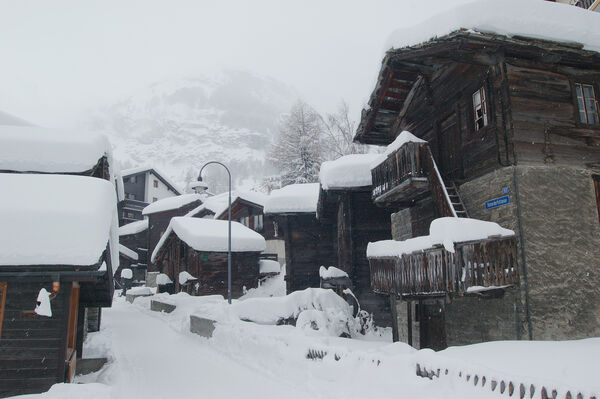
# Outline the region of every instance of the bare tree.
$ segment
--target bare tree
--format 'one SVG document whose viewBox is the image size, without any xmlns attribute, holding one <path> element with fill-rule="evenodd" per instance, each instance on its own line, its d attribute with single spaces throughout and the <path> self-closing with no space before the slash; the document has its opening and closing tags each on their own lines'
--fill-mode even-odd
<svg viewBox="0 0 600 399">
<path fill-rule="evenodd" d="M 306 183 L 317 182 L 320 165 L 324 158 L 323 135 L 325 129 L 323 119 L 314 109 L 300 100 L 292 108 L 289 114 L 282 119 L 279 130 L 279 134 L 269 154 L 269 161 L 278 168 L 281 175 L 281 181 L 283 186 L 294 183 Z"/>
<path fill-rule="evenodd" d="M 335 159 L 348 154 L 365 153 L 367 149 L 366 146 L 354 143 L 353 139 L 355 131 L 355 122 L 349 117 L 349 107 L 347 103 L 343 101 L 340 104 L 336 113 L 327 115 L 324 121 L 325 131 L 325 140 L 328 152 L 331 158 Z"/>
</svg>

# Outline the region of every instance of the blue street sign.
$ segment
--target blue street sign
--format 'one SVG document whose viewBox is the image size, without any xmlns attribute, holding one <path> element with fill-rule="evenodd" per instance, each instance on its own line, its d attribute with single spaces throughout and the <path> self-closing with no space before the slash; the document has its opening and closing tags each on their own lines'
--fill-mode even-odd
<svg viewBox="0 0 600 399">
<path fill-rule="evenodd" d="M 507 187 L 503 187 L 502 190 L 502 194 L 508 194 L 509 192 L 509 188 Z"/>
<path fill-rule="evenodd" d="M 491 209 L 506 205 L 510 203 L 510 198 L 508 195 L 502 197 L 496 198 L 485 202 L 485 209 Z"/>
</svg>

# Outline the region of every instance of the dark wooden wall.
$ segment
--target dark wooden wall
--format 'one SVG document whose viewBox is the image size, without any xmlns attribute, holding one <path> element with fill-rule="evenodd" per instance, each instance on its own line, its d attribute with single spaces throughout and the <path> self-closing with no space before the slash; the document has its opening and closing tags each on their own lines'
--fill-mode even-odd
<svg viewBox="0 0 600 399">
<path fill-rule="evenodd" d="M 241 200 L 237 198 L 232 205 L 232 220 L 240 222 L 242 218 L 248 216 L 249 218 L 249 228 L 254 230 L 263 236 L 266 240 L 275 239 L 275 231 L 273 223 L 273 217 L 268 215 L 263 214 L 263 207 Z M 256 229 L 254 225 L 253 215 L 263 215 L 263 228 L 261 229 Z M 228 213 L 224 212 L 219 218 L 221 220 L 228 220 Z M 283 232 L 279 230 L 277 238 L 283 239 Z"/>
<path fill-rule="evenodd" d="M 38 316 L 33 318 L 24 317 L 21 311 L 31 311 L 35 309 L 37 296 L 40 289 L 44 288 L 50 293 L 52 288 L 52 282 L 48 281 L 32 282 L 12 280 L 7 280 L 7 291 L 2 330 L 0 338 L 0 397 L 6 397 L 15 395 L 47 391 L 53 384 L 64 381 L 65 375 L 65 356 L 67 335 L 68 313 L 68 307 L 71 290 L 67 283 L 61 284 L 61 289 L 56 297 L 51 302 L 53 317 Z"/>
<path fill-rule="evenodd" d="M 199 287 L 197 291 L 193 289 L 184 291 L 192 294 L 203 295 L 219 295 L 227 296 L 227 277 L 228 257 L 227 252 L 204 252 L 196 251 L 172 234 L 167 243 L 161 249 L 161 272 L 167 274 L 175 284 L 175 291 L 179 292 L 182 288 L 179 284 L 178 277 L 180 272 L 186 271 L 198 279 Z M 243 288 L 249 289 L 257 287 L 259 276 L 259 266 L 260 252 L 232 252 L 232 297 L 237 298 L 243 295 Z"/>
<path fill-rule="evenodd" d="M 162 212 L 159 212 L 148 215 L 149 225 L 147 232 L 148 240 L 147 250 L 148 248 L 148 271 L 153 272 L 158 271 L 158 268 L 150 260 L 153 251 L 162 235 L 166 230 L 172 217 L 183 216 L 201 204 L 199 200 L 188 204 L 180 208 L 170 210 Z"/>
<path fill-rule="evenodd" d="M 337 265 L 337 254 L 334 249 L 333 230 L 332 226 L 319 222 L 314 213 L 279 216 L 276 219 L 279 225 L 280 231 L 283 230 L 285 239 L 286 265 L 286 285 L 288 293 L 310 287 L 320 287 L 319 266 Z"/>
</svg>

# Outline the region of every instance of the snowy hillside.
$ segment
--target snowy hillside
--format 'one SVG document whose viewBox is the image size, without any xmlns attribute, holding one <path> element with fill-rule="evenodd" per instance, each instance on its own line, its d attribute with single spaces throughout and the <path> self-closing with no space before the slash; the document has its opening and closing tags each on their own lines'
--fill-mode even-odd
<svg viewBox="0 0 600 399">
<path fill-rule="evenodd" d="M 256 181 L 270 172 L 264 158 L 277 127 L 278 118 L 282 113 L 288 111 L 297 96 L 293 89 L 275 80 L 239 71 L 225 71 L 215 75 L 164 81 L 148 87 L 96 113 L 89 122 L 89 127 L 107 133 L 114 147 L 115 157 L 123 168 L 150 164 L 160 168 L 182 187 L 192 176 L 196 176 L 203 163 L 210 160 L 222 161 L 232 168 L 234 185 Z M 211 189 L 218 192 L 226 190 L 226 180 L 216 166 L 208 180 Z M 215 179 L 220 183 L 214 187 Z"/>
</svg>

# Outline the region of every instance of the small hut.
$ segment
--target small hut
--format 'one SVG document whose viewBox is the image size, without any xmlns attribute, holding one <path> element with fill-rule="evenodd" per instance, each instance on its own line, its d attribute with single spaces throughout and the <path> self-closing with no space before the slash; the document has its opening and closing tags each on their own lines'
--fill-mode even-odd
<svg viewBox="0 0 600 399">
<path fill-rule="evenodd" d="M 113 185 L 105 180 L 79 176 L 0 173 L 0 186 L 4 187 L 0 201 L 0 217 L 2 227 L 0 231 L 0 397 L 47 391 L 55 383 L 70 382 L 74 374 L 76 361 L 82 352 L 83 334 L 81 322 L 85 316 L 85 307 L 111 306 L 113 293 L 112 276 L 113 256 L 118 254 L 116 235 L 117 226 L 116 213 L 117 203 Z M 43 192 L 43 201 L 38 197 Z"/>
<path fill-rule="evenodd" d="M 183 290 L 180 280 L 181 273 L 185 271 L 195 279 L 194 288 L 190 293 L 194 295 L 207 295 L 216 294 L 227 295 L 228 232 L 228 221 L 203 219 L 189 217 L 174 217 L 152 253 L 152 262 L 175 283 L 175 292 Z M 232 222 L 231 227 L 232 273 L 232 297 L 241 297 L 245 288 L 251 288 L 257 286 L 259 275 L 259 267 L 260 253 L 265 250 L 266 245 L 263 237 L 257 233 L 237 222 Z"/>
<path fill-rule="evenodd" d="M 177 196 L 170 197 L 154 202 L 143 209 L 142 215 L 148 218 L 148 228 L 147 233 L 148 241 L 147 248 L 149 253 L 153 252 L 161 237 L 167 229 L 172 217 L 183 216 L 202 204 L 202 197 L 198 194 L 185 194 Z M 148 267 L 148 271 L 153 272 L 158 271 L 157 266 L 151 261 Z"/>
<path fill-rule="evenodd" d="M 333 230 L 330 224 L 321 222 L 316 216 L 319 193 L 319 184 L 314 182 L 309 184 L 292 184 L 272 192 L 264 207 L 264 214 L 273 218 L 277 225 L 277 229 L 283 233 L 285 244 L 286 274 L 286 289 L 288 293 L 310 287 L 320 287 L 319 269 L 321 265 L 328 265 L 335 264 L 336 254 L 334 249 Z"/>
<path fill-rule="evenodd" d="M 121 226 L 118 231 L 120 247 L 120 267 L 114 275 L 120 276 L 120 269 L 125 268 L 130 268 L 133 272 L 133 280 L 140 281 L 145 280 L 145 275 L 147 268 L 147 251 L 148 239 L 147 235 L 148 231 L 148 218 Z"/>
</svg>

